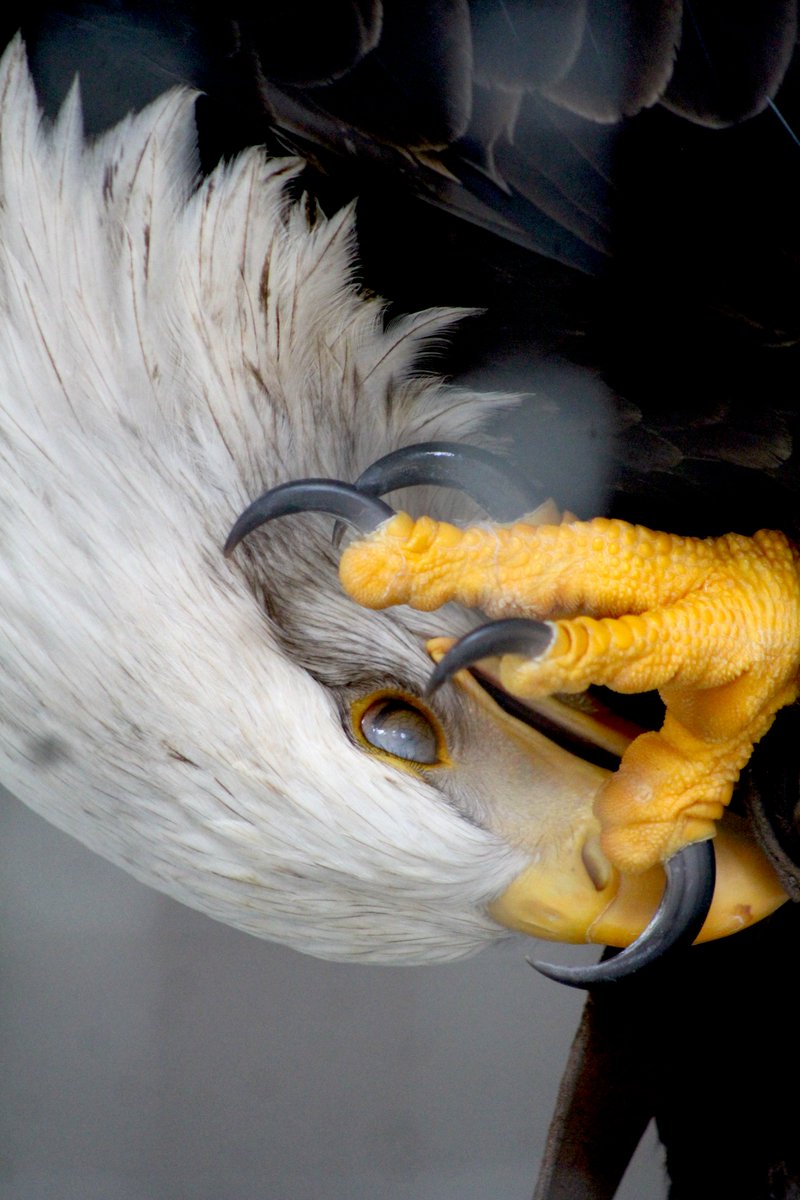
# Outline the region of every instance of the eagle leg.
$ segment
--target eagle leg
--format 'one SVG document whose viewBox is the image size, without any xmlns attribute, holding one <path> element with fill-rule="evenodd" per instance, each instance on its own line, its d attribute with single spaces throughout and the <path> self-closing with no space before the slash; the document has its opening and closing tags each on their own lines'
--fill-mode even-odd
<svg viewBox="0 0 800 1200">
<path fill-rule="evenodd" d="M 747 539 L 719 539 L 738 548 L 740 561 L 730 568 L 730 554 L 714 555 L 715 543 L 691 543 L 612 522 L 536 527 L 541 509 L 515 526 L 463 531 L 424 519 L 416 523 L 378 499 L 388 483 L 393 488 L 433 482 L 440 486 L 461 486 L 451 446 L 427 445 L 387 457 L 367 489 L 328 479 L 302 479 L 273 488 L 253 502 L 237 520 L 225 544 L 226 555 L 261 524 L 291 513 L 325 512 L 355 527 L 361 536 L 342 556 L 342 576 L 354 598 L 377 608 L 407 600 L 426 610 L 454 598 L 498 611 L 510 604 L 548 619 L 505 619 L 473 631 L 458 643 L 438 637 L 427 644 L 436 663 L 431 691 L 454 673 L 486 657 L 499 657 L 496 675 L 506 666 L 520 690 L 573 690 L 599 676 L 626 691 L 647 688 L 646 678 L 626 687 L 620 671 L 642 665 L 657 676 L 666 700 L 674 694 L 680 713 L 681 687 L 729 694 L 732 681 L 705 665 L 695 646 L 682 658 L 675 650 L 675 670 L 667 680 L 653 648 L 660 638 L 668 647 L 675 641 L 674 614 L 648 615 L 676 606 L 690 594 L 707 592 L 727 618 L 734 582 L 745 595 L 744 610 L 763 616 L 763 591 L 773 608 L 785 609 L 783 651 L 797 663 L 797 569 L 795 553 L 781 535 L 760 534 L 751 541 L 768 565 L 753 563 Z M 640 936 L 619 943 L 628 947 L 614 958 L 588 968 L 564 968 L 551 964 L 532 964 L 557 980 L 581 987 L 622 979 L 677 945 L 694 939 L 701 926 L 708 936 L 723 936 L 742 924 L 746 911 L 752 921 L 773 910 L 784 898 L 776 882 L 740 848 L 734 851 L 729 838 L 723 844 L 728 880 L 715 919 L 703 923 L 714 891 L 715 855 L 709 842 L 691 838 L 674 853 L 663 856 L 667 884 L 657 911 Z M 646 892 L 618 884 L 581 851 L 582 869 L 567 857 L 553 891 L 552 865 L 543 867 L 539 855 L 492 905 L 490 911 L 500 924 L 542 937 L 553 933 L 553 914 L 560 914 L 560 932 L 598 940 L 624 938 L 636 922 L 636 911 Z M 735 705 L 734 716 L 751 711 L 753 721 L 779 706 L 780 670 L 773 664 L 778 650 L 762 641 L 762 656 L 752 655 L 741 673 L 743 679 L 769 681 L 773 690 L 740 686 L 750 704 Z M 638 558 L 645 562 L 680 543 L 691 567 L 682 593 L 674 595 L 679 569 L 648 571 L 631 559 L 631 547 L 639 546 Z M 504 481 L 495 464 L 473 458 L 471 462 L 485 477 L 476 489 L 487 499 Z M 613 580 L 621 594 L 626 571 L 633 580 L 641 611 L 628 614 L 613 593 Z M 713 634 L 711 653 L 721 660 L 720 634 L 732 621 L 707 619 L 700 632 Z M 617 543 L 603 571 L 601 531 L 616 531 Z M 593 605 L 593 624 L 567 619 L 563 612 Z M 726 747 L 740 730 L 735 720 L 721 723 Z M 545 685 L 537 675 L 543 666 L 552 673 L 553 661 L 560 670 Z M 543 596 L 524 590 L 526 568 Z M 564 926 L 564 889 L 574 913 Z M 566 543 L 568 553 L 552 554 L 552 540 Z M 575 644 L 582 650 L 571 658 L 565 649 Z M 598 595 L 609 612 L 599 616 Z M 511 585 L 502 590 L 510 562 Z M 772 574 L 783 582 L 781 588 L 769 583 Z M 607 635 L 587 636 L 595 626 Z M 783 669 L 795 681 L 796 667 Z M 793 682 L 783 689 L 791 699 Z M 656 635 L 641 636 L 652 625 Z M 771 674 L 761 660 L 773 662 Z M 648 876 L 632 872 L 631 881 Z"/>
<path fill-rule="evenodd" d="M 481 608 L 493 617 L 521 616 L 535 620 L 536 654 L 503 653 L 496 674 L 504 689 L 526 701 L 555 693 L 577 693 L 596 683 L 627 694 L 658 689 L 666 707 L 663 727 L 634 739 L 596 800 L 603 852 L 622 873 L 637 873 L 668 859 L 686 844 L 710 837 L 753 747 L 769 728 L 778 709 L 797 698 L 800 661 L 800 566 L 797 552 L 781 532 L 761 531 L 751 538 L 733 535 L 706 540 L 683 538 L 607 519 L 552 525 L 519 524 L 466 529 L 401 513 L 344 550 L 339 573 L 347 593 L 359 603 L 376 609 L 403 603 L 428 611 L 451 601 Z M 497 652 L 490 638 L 479 657 Z"/>
</svg>

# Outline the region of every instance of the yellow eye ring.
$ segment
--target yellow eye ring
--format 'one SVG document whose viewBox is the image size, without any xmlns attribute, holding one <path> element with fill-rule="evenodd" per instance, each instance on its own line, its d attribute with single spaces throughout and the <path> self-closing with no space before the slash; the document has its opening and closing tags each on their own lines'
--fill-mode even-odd
<svg viewBox="0 0 800 1200">
<path fill-rule="evenodd" d="M 351 721 L 356 740 L 372 754 L 396 766 L 417 772 L 451 765 L 443 728 L 433 712 L 418 698 L 397 690 L 382 689 L 355 700 L 351 706 Z"/>
</svg>

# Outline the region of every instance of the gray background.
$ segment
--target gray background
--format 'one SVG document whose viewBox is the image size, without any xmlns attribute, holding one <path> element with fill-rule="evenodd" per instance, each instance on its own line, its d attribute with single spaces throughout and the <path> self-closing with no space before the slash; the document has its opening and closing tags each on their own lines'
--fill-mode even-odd
<svg viewBox="0 0 800 1200">
<path fill-rule="evenodd" d="M 137 884 L 4 794 L 0 796 L 0 900 L 2 923 L 0 1197 L 8 1200 L 529 1200 L 565 1056 L 580 1013 L 581 995 L 535 976 L 523 958 L 543 945 L 520 939 L 460 964 L 415 968 L 364 967 L 320 962 L 228 929 Z M 648 1134 L 618 1196 L 623 1200 L 665 1196 L 660 1147 Z M 588 952 L 545 946 L 562 960 Z"/>
</svg>

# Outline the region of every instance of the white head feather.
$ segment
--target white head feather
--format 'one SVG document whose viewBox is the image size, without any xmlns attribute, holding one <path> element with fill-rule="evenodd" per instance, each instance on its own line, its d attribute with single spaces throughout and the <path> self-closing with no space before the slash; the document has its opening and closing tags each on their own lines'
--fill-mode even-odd
<svg viewBox="0 0 800 1200">
<path fill-rule="evenodd" d="M 54 128 L 43 123 L 19 39 L 6 51 L 0 77 L 0 780 L 34 809 L 149 884 L 232 925 L 322 956 L 404 962 L 458 957 L 500 932 L 484 908 L 523 866 L 525 857 L 468 818 L 432 783 L 374 759 L 345 735 L 342 704 L 353 684 L 398 676 L 422 682 L 430 669 L 420 634 L 446 631 L 436 618 L 361 612 L 339 593 L 328 521 L 313 517 L 277 523 L 235 566 L 219 550 L 233 518 L 266 486 L 304 474 L 353 478 L 368 463 L 399 444 L 475 433 L 498 398 L 469 395 L 412 373 L 424 341 L 444 331 L 457 314 L 431 310 L 384 327 L 382 305 L 361 295 L 352 281 L 353 219 L 348 209 L 327 221 L 286 192 L 301 164 L 253 151 L 198 181 L 192 93 L 174 90 L 91 145 L 84 142 L 77 88 L 73 89 Z"/>
</svg>

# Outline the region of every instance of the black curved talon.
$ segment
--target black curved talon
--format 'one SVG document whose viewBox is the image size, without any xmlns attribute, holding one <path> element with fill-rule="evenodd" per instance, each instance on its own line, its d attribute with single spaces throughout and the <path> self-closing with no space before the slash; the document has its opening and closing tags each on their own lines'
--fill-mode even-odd
<svg viewBox="0 0 800 1200">
<path fill-rule="evenodd" d="M 555 637 L 555 630 L 551 623 L 522 618 L 510 618 L 487 623 L 471 631 L 452 646 L 434 668 L 427 685 L 426 694 L 430 695 L 459 670 L 467 669 L 482 659 L 510 653 L 523 655 L 533 659 L 543 658 L 551 646 Z"/>
<path fill-rule="evenodd" d="M 713 897 L 716 869 L 713 842 L 709 840 L 686 846 L 665 863 L 666 883 L 658 909 L 638 939 L 612 957 L 591 966 L 566 966 L 533 960 L 528 960 L 537 971 L 558 982 L 574 987 L 586 989 L 619 981 L 647 967 L 678 947 L 690 945 L 700 932 Z"/>
<path fill-rule="evenodd" d="M 406 487 L 427 485 L 456 488 L 470 496 L 495 520 L 508 521 L 532 511 L 539 502 L 539 498 L 527 480 L 503 458 L 487 450 L 468 444 L 431 441 L 401 448 L 372 463 L 359 477 L 354 485 L 361 491 L 376 497 Z"/>
<path fill-rule="evenodd" d="M 685 847 L 665 863 L 666 883 L 659 906 L 653 918 L 638 939 L 614 956 L 591 966 L 567 966 L 530 960 L 533 967 L 550 978 L 573 987 L 586 988 L 618 981 L 643 969 L 679 946 L 691 944 L 701 930 L 713 898 L 716 870 L 713 842 L 705 841 Z M 482 659 L 512 653 L 535 659 L 543 657 L 551 647 L 555 634 L 552 623 L 513 618 L 488 623 L 468 633 L 450 648 L 433 670 L 425 693 L 429 695 L 457 672 L 469 668 Z"/>
<path fill-rule="evenodd" d="M 236 521 L 225 542 L 224 553 L 227 558 L 245 537 L 263 524 L 284 515 L 307 512 L 327 513 L 354 526 L 364 535 L 369 534 L 394 515 L 394 510 L 380 499 L 367 495 L 350 485 L 334 479 L 310 478 L 281 484 L 267 491 L 246 508 Z"/>
</svg>

